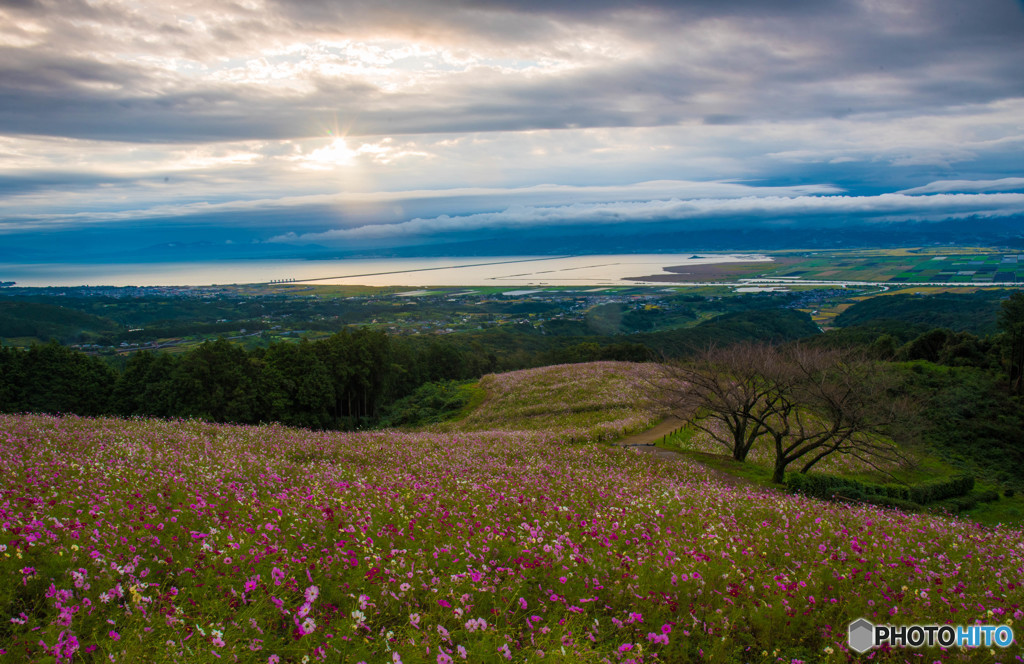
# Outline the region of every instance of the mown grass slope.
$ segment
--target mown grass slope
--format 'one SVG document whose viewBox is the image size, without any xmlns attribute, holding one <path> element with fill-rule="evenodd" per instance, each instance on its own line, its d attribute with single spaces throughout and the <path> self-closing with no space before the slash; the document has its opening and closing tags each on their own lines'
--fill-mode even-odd
<svg viewBox="0 0 1024 664">
<path fill-rule="evenodd" d="M 445 425 L 445 429 L 454 431 L 507 430 L 545 430 L 581 442 L 612 439 L 652 426 L 663 414 L 650 403 L 646 391 L 647 384 L 659 376 L 655 365 L 607 361 L 578 364 L 559 365 L 484 376 L 477 385 L 484 395 L 482 402 L 459 419 Z"/>
</svg>

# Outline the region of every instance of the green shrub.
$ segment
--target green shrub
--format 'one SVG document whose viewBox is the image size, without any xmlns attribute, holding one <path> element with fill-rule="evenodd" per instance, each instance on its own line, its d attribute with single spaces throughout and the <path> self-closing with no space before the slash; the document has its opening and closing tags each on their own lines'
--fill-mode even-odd
<svg viewBox="0 0 1024 664">
<path fill-rule="evenodd" d="M 973 494 L 979 502 L 994 502 L 1000 500 L 1000 495 L 998 491 L 994 489 L 986 489 L 988 490 L 978 491 Z"/>
<path fill-rule="evenodd" d="M 386 427 L 417 426 L 444 421 L 456 415 L 471 400 L 472 390 L 468 387 L 472 382 L 441 381 L 433 383 L 424 383 L 410 395 L 391 404 L 386 410 L 380 424 Z"/>
<path fill-rule="evenodd" d="M 910 487 L 909 499 L 920 504 L 926 504 L 969 494 L 974 489 L 974 477 L 969 474 L 917 484 Z"/>
<path fill-rule="evenodd" d="M 877 496 L 869 501 L 873 504 L 886 507 L 890 507 L 912 512 L 922 510 L 921 506 L 908 500 L 902 500 L 904 499 Z"/>
<path fill-rule="evenodd" d="M 823 499 L 830 499 L 836 496 L 883 505 L 904 507 L 911 506 L 918 506 L 966 496 L 974 489 L 974 476 L 966 475 L 940 479 L 914 485 L 876 484 L 833 475 L 792 473 L 786 478 L 786 486 L 789 491 Z M 978 496 L 973 496 L 974 502 L 982 499 Z"/>
</svg>

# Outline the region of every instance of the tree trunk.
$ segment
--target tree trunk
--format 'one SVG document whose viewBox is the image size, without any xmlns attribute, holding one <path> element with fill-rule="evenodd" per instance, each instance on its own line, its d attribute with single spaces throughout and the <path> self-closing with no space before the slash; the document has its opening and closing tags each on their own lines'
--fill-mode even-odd
<svg viewBox="0 0 1024 664">
<path fill-rule="evenodd" d="M 784 461 L 780 461 L 777 457 L 774 469 L 772 480 L 773 483 L 782 484 L 785 482 L 785 469 L 788 464 Z"/>
</svg>

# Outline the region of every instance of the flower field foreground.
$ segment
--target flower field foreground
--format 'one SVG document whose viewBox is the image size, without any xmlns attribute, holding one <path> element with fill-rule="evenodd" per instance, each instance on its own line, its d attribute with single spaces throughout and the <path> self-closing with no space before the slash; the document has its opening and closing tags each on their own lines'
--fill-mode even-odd
<svg viewBox="0 0 1024 664">
<path fill-rule="evenodd" d="M 0 422 L 0 602 L 7 613 L 0 628 L 0 661 L 129 662 L 517 662 L 848 661 L 846 625 L 860 616 L 877 623 L 1022 624 L 1024 531 L 871 508 L 852 508 L 719 483 L 700 467 L 598 445 L 561 445 L 557 433 L 316 433 L 279 427 L 237 427 L 202 423 L 3 415 Z M 1019 644 L 1008 650 L 875 651 L 873 661 L 1023 661 Z"/>
<path fill-rule="evenodd" d="M 466 417 L 456 422 L 442 425 L 437 430 L 473 431 L 498 429 L 509 430 L 556 430 L 566 441 L 585 442 L 614 440 L 628 433 L 648 428 L 663 416 L 651 403 L 646 393 L 647 384 L 660 378 L 660 372 L 655 364 L 604 361 L 598 362 L 550 366 L 484 376 L 478 385 L 488 394 L 485 401 Z"/>
</svg>

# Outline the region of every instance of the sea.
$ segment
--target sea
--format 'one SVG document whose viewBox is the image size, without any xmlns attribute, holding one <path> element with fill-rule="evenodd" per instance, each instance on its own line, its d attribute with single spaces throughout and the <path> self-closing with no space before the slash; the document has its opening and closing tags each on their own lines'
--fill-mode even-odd
<svg viewBox="0 0 1024 664">
<path fill-rule="evenodd" d="M 754 254 L 625 254 L 620 255 L 349 259 L 337 260 L 245 260 L 197 262 L 111 263 L 98 264 L 52 263 L 26 264 L 0 263 L 0 282 L 11 282 L 24 287 L 125 286 L 193 286 L 282 283 L 339 284 L 374 286 L 607 286 L 648 283 L 664 287 L 665 283 L 634 281 L 639 277 L 664 274 L 667 267 L 714 263 L 771 261 L 770 257 Z"/>
</svg>

